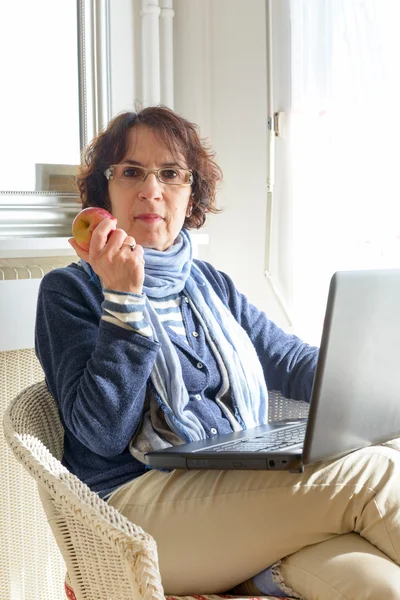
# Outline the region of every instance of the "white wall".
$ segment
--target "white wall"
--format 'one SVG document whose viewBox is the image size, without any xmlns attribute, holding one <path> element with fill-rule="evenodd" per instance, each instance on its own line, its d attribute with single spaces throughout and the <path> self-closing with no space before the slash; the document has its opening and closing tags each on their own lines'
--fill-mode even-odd
<svg viewBox="0 0 400 600">
<path fill-rule="evenodd" d="M 280 325 L 286 327 L 286 321 L 264 275 L 266 204 L 267 121 L 266 106 L 266 25 L 265 0 L 174 0 L 174 44 L 175 110 L 200 126 L 201 135 L 208 137 L 217 154 L 216 159 L 224 174 L 224 181 L 218 195 L 218 206 L 224 210 L 220 215 L 211 215 L 202 231 L 209 234 L 210 244 L 200 255 L 232 277 L 238 288 Z M 135 100 L 141 100 L 137 74 L 140 67 L 140 59 L 127 56 L 126 50 L 141 47 L 137 40 L 121 39 L 120 31 L 126 31 L 127 19 L 121 17 L 121 6 L 130 0 L 119 0 L 112 4 L 112 52 L 119 57 L 119 71 L 125 75 L 125 88 L 119 74 L 117 83 L 113 81 L 113 113 L 132 108 Z M 129 23 L 133 22 L 136 39 L 139 33 L 137 22 L 140 17 L 140 1 L 132 0 Z"/>
</svg>

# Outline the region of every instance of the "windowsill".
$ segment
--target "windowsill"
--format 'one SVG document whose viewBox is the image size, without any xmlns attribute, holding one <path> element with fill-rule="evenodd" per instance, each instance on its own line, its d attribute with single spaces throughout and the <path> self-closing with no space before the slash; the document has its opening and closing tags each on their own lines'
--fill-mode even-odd
<svg viewBox="0 0 400 600">
<path fill-rule="evenodd" d="M 23 258 L 65 256 L 75 256 L 75 252 L 68 243 L 68 238 L 0 238 L 0 258 Z M 191 235 L 194 247 L 201 245 L 207 245 L 209 241 L 209 234 L 193 233 Z"/>
</svg>

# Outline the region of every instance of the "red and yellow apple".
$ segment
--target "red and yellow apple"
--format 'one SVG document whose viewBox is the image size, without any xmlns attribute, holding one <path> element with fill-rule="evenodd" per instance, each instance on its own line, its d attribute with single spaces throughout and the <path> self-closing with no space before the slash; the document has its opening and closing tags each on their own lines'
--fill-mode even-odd
<svg viewBox="0 0 400 600">
<path fill-rule="evenodd" d="M 88 252 L 90 244 L 91 237 L 94 230 L 101 221 L 108 218 L 115 219 L 108 211 L 99 207 L 88 207 L 79 212 L 75 218 L 72 225 L 72 234 L 76 242 L 84 251 Z"/>
</svg>

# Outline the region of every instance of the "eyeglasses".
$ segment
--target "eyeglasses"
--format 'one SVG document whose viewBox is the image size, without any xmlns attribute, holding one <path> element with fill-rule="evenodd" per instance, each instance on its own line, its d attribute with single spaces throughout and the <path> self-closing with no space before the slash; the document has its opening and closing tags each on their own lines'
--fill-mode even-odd
<svg viewBox="0 0 400 600">
<path fill-rule="evenodd" d="M 139 182 L 145 181 L 149 173 L 153 173 L 156 177 L 159 183 L 171 185 L 191 185 L 193 182 L 193 174 L 191 170 L 170 167 L 166 167 L 158 169 L 146 169 L 140 166 L 123 163 L 109 166 L 104 172 L 105 177 L 109 180 L 113 179 L 122 184 L 130 185 L 134 185 Z"/>
</svg>

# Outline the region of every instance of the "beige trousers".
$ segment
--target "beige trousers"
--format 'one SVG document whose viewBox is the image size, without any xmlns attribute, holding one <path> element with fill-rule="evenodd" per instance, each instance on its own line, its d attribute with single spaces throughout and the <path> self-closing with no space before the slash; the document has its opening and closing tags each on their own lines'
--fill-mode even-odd
<svg viewBox="0 0 400 600">
<path fill-rule="evenodd" d="M 157 542 L 162 579 L 166 593 L 181 595 L 223 592 L 248 579 L 285 556 L 281 570 L 286 584 L 308 600 L 400 600 L 400 453 L 391 447 L 375 446 L 349 454 L 341 459 L 306 468 L 303 474 L 266 471 L 175 471 L 167 473 L 154 470 L 123 486 L 111 496 L 109 503 L 117 508 L 130 520 L 152 535 Z"/>
</svg>

